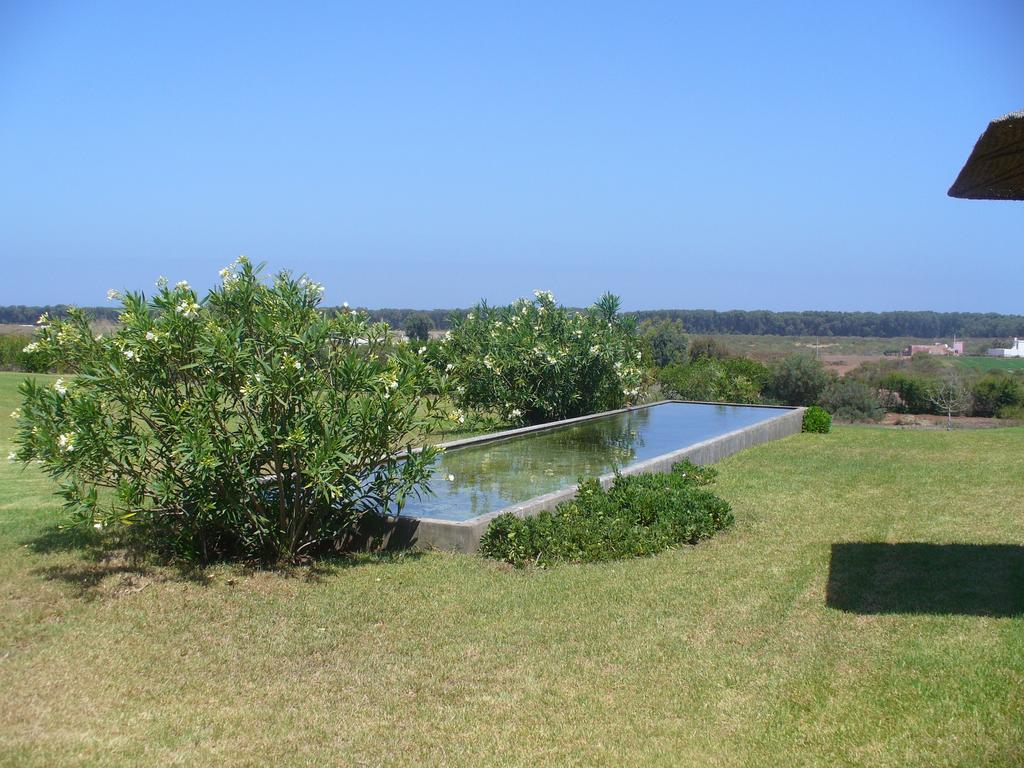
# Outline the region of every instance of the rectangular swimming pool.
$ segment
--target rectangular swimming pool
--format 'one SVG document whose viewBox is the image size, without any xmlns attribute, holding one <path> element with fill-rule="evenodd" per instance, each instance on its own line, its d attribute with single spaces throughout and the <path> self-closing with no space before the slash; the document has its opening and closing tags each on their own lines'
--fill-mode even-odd
<svg viewBox="0 0 1024 768">
<path fill-rule="evenodd" d="M 743 447 L 799 431 L 802 409 L 667 401 L 660 403 L 450 443 L 440 458 L 429 482 L 433 493 L 409 500 L 398 519 L 413 520 L 419 544 L 471 550 L 491 518 L 504 510 L 529 515 L 572 496 L 579 477 L 610 477 L 614 472 L 667 471 L 672 463 L 688 456 L 699 463 L 716 460 Z M 448 545 L 449 534 L 470 543 Z M 463 530 L 467 525 L 475 530 L 471 534 Z"/>
</svg>

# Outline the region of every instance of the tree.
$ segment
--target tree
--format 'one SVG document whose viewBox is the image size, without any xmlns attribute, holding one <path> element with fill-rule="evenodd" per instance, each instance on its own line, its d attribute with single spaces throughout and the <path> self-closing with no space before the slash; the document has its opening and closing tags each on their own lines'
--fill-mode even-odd
<svg viewBox="0 0 1024 768">
<path fill-rule="evenodd" d="M 428 340 L 429 336 L 429 332 L 434 326 L 430 316 L 423 312 L 417 312 L 410 315 L 405 319 L 404 326 L 404 330 L 406 335 L 409 339 L 423 342 Z"/>
<path fill-rule="evenodd" d="M 647 320 L 641 323 L 639 329 L 641 339 L 647 348 L 654 365 L 661 368 L 674 363 L 682 363 L 686 361 L 687 345 L 687 339 L 682 322 L 677 320 L 663 319 L 661 320 Z"/>
<path fill-rule="evenodd" d="M 343 543 L 367 515 L 400 510 L 406 498 L 425 490 L 437 449 L 413 450 L 423 434 L 442 418 L 439 397 L 425 397 L 436 377 L 434 369 L 409 345 L 393 345 L 387 325 L 370 323 L 364 314 L 345 311 L 329 317 L 319 309 L 322 285 L 281 272 L 267 285 L 247 260 L 221 270 L 223 283 L 202 299 L 185 283 L 161 287 L 150 301 L 140 293 L 110 294 L 121 302 L 120 328 L 110 336 L 94 335 L 83 311 L 45 324 L 31 354 L 71 364 L 77 375 L 49 386 L 31 378 L 22 385 L 23 403 L 16 413 L 17 460 L 40 461 L 44 471 L 59 481 L 73 523 L 100 528 L 125 525 L 148 534 L 145 539 L 184 558 L 202 561 L 225 557 L 286 561 Z"/>
<path fill-rule="evenodd" d="M 947 431 L 952 429 L 952 416 L 962 414 L 970 408 L 972 401 L 972 393 L 959 372 L 952 370 L 943 378 L 933 390 L 930 396 L 930 400 L 939 412 L 947 415 Z"/>
</svg>

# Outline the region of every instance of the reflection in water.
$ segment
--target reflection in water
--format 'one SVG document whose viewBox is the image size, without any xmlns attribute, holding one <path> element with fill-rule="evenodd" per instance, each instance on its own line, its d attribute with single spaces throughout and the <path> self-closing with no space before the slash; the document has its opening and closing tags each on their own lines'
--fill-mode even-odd
<svg viewBox="0 0 1024 768">
<path fill-rule="evenodd" d="M 784 409 L 673 403 L 659 405 L 494 442 L 451 450 L 440 458 L 430 484 L 434 494 L 410 500 L 402 513 L 410 516 L 462 520 L 495 511 L 546 493 L 574 485 L 580 476 L 598 476 L 779 415 Z"/>
</svg>

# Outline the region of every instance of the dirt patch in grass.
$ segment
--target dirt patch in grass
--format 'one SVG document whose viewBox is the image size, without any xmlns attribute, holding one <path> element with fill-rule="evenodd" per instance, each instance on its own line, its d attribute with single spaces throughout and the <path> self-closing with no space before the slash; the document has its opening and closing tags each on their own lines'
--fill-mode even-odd
<svg viewBox="0 0 1024 768">
<path fill-rule="evenodd" d="M 887 413 L 880 424 L 885 426 L 904 429 L 947 430 L 947 417 L 933 414 L 909 414 Z M 952 420 L 954 430 L 973 429 L 985 429 L 1021 426 L 1024 422 L 990 417 L 976 417 L 954 416 Z"/>
</svg>

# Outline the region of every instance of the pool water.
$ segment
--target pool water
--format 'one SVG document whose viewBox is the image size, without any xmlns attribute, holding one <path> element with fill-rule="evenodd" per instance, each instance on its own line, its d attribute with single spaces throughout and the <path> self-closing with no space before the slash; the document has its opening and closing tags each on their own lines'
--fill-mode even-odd
<svg viewBox="0 0 1024 768">
<path fill-rule="evenodd" d="M 402 511 L 404 516 L 461 521 L 499 510 L 547 493 L 573 486 L 581 476 L 596 477 L 740 429 L 772 419 L 791 409 L 779 408 L 669 402 L 485 443 L 450 449 L 439 458 L 430 481 L 431 494 L 409 500 Z"/>
</svg>

